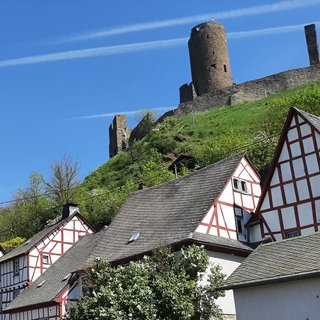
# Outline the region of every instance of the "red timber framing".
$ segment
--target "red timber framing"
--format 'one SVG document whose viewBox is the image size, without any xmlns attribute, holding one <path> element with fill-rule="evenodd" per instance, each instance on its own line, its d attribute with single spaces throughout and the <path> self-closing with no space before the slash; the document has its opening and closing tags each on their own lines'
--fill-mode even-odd
<svg viewBox="0 0 320 320">
<path fill-rule="evenodd" d="M 59 312 L 60 312 L 60 308 L 58 304 L 52 304 L 49 306 L 44 306 L 34 307 L 32 310 L 31 308 L 27 310 L 26 309 L 22 309 L 17 312 L 9 314 L 6 315 L 6 319 L 11 320 L 55 320 L 62 319 L 62 318 Z"/>
<path fill-rule="evenodd" d="M 236 169 L 218 196 L 209 210 L 196 229 L 196 232 L 215 235 L 232 239 L 237 239 L 243 241 L 248 241 L 248 237 L 246 227 L 246 222 L 251 218 L 251 213 L 255 211 L 258 203 L 261 191 L 260 186 L 260 177 L 258 173 L 247 157 L 248 156 L 244 156 L 238 165 Z"/>
<path fill-rule="evenodd" d="M 74 215 L 69 221 L 67 221 L 56 230 L 49 235 L 40 242 L 29 252 L 28 256 L 29 262 L 28 275 L 29 281 L 33 282 L 33 281 L 49 267 L 75 243 L 79 240 L 80 237 L 92 232 L 92 230 L 78 215 Z"/>
<path fill-rule="evenodd" d="M 319 155 L 320 143 L 320 139 L 319 128 L 310 121 L 313 116 L 292 108 L 289 113 L 279 142 L 271 168 L 268 179 L 257 210 L 261 221 L 261 238 L 270 237 L 274 240 L 279 240 L 300 235 L 309 234 L 313 233 L 319 230 L 320 215 L 320 159 Z M 318 122 L 320 125 L 320 118 Z"/>
<path fill-rule="evenodd" d="M 46 270 L 75 243 L 83 236 L 95 231 L 77 211 L 67 218 L 59 223 L 56 228 L 52 229 L 46 234 L 34 245 L 23 253 L 10 259 L 0 262 L 1 274 L 0 291 L 1 299 L 0 301 L 2 310 L 26 287 L 38 277 Z M 0 314 L 0 320 L 9 319 L 8 315 Z M 32 318 L 20 318 L 23 319 L 36 319 L 33 314 Z M 20 246 L 28 245 L 28 240 Z M 28 312 L 24 314 L 30 314 Z"/>
</svg>

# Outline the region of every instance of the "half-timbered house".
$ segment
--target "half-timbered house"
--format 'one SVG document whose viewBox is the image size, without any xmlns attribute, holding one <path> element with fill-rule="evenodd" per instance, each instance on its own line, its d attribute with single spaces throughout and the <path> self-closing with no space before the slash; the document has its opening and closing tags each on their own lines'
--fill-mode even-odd
<svg viewBox="0 0 320 320">
<path fill-rule="evenodd" d="M 74 271 L 83 269 L 92 265 L 97 257 L 103 258 L 114 264 L 124 264 L 142 257 L 146 254 L 150 254 L 154 249 L 164 246 L 171 246 L 175 251 L 183 246 L 192 244 L 203 245 L 206 249 L 210 258 L 210 262 L 221 265 L 224 273 L 229 274 L 252 252 L 252 248 L 247 244 L 240 241 L 246 240 L 245 223 L 256 207 L 260 193 L 259 184 L 259 175 L 251 164 L 246 154 L 240 154 L 223 160 L 187 176 L 149 188 L 132 193 L 109 227 L 94 235 L 90 235 L 81 240 L 44 273 L 26 290 L 21 293 L 4 311 L 13 320 L 37 320 L 45 318 L 52 320 L 63 316 L 67 303 L 78 298 L 82 289 L 81 280 Z M 224 313 L 232 320 L 235 316 L 235 311 L 232 292 L 228 292 L 225 298 L 221 298 L 218 302 Z"/>
<path fill-rule="evenodd" d="M 288 114 L 270 170 L 269 176 L 261 197 L 257 210 L 258 214 L 252 226 L 250 234 L 252 241 L 258 241 L 265 238 L 270 238 L 274 241 L 301 235 L 311 234 L 319 230 L 320 222 L 320 156 L 319 152 L 320 148 L 320 118 L 301 110 L 292 107 Z"/>
<path fill-rule="evenodd" d="M 23 243 L 18 247 L 6 254 L 0 258 L 0 271 L 1 275 L 0 290 L 0 306 L 1 310 L 5 309 L 7 305 L 17 297 L 19 293 L 33 282 L 45 271 L 53 264 L 75 243 L 83 236 L 93 232 L 93 228 L 88 223 L 80 214 L 77 207 L 69 206 L 64 209 L 62 219 L 55 221 L 28 240 Z M 6 319 L 5 314 L 0 317 Z"/>
</svg>

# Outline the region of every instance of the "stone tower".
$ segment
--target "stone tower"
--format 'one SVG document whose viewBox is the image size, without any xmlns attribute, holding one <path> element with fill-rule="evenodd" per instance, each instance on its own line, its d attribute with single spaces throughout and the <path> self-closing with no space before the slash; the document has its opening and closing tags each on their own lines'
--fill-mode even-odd
<svg viewBox="0 0 320 320">
<path fill-rule="evenodd" d="M 110 158 L 116 155 L 120 152 L 127 149 L 128 148 L 130 133 L 131 135 L 131 129 L 127 128 L 127 124 L 126 117 L 125 115 L 116 115 L 113 120 L 113 121 L 109 127 L 109 156 Z"/>
<path fill-rule="evenodd" d="M 305 34 L 307 45 L 309 57 L 310 65 L 311 66 L 319 64 L 319 56 L 317 38 L 316 29 L 315 24 L 313 24 L 305 26 Z"/>
<path fill-rule="evenodd" d="M 192 83 L 195 91 L 198 96 L 204 93 L 206 93 L 232 85 L 232 78 L 225 29 L 219 22 L 207 22 L 198 25 L 193 28 L 188 42 L 192 77 Z"/>
</svg>

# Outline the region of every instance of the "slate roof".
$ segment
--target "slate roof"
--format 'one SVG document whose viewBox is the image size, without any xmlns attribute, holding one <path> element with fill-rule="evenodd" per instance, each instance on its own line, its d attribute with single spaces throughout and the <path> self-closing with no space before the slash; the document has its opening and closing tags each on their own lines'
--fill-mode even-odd
<svg viewBox="0 0 320 320">
<path fill-rule="evenodd" d="M 79 241 L 33 283 L 30 287 L 25 289 L 5 310 L 11 312 L 15 309 L 42 303 L 52 302 L 58 294 L 67 283 L 66 276 L 72 272 L 80 270 L 92 265 L 97 256 L 112 262 L 117 262 L 150 252 L 154 249 L 162 246 L 189 243 L 209 245 L 222 251 L 237 253 L 246 256 L 252 251 L 250 247 L 236 240 L 198 233 L 194 232 L 198 224 L 209 209 L 231 176 L 245 154 L 243 153 L 221 161 L 182 178 L 153 187 L 132 193 L 110 226 L 96 234 L 87 236 Z M 128 241 L 133 233 L 140 233 L 138 239 L 130 243 Z M 47 281 L 40 287 L 37 285 L 45 280 Z"/>
<path fill-rule="evenodd" d="M 292 108 L 294 109 L 299 113 L 312 125 L 319 131 L 320 131 L 320 119 L 319 117 L 302 110 L 296 108 Z"/>
<path fill-rule="evenodd" d="M 67 218 L 59 221 L 54 224 L 43 229 L 36 234 L 34 236 L 27 240 L 19 246 L 6 254 L 0 258 L 0 263 L 27 253 L 44 238 L 62 225 L 64 224 L 71 219 L 76 215 L 80 215 L 78 214 L 80 213 L 76 212 L 75 213 L 71 215 Z"/>
<path fill-rule="evenodd" d="M 260 245 L 254 252 L 250 254 L 232 274 L 228 278 L 222 288 L 232 289 L 244 287 L 250 287 L 265 284 L 306 278 L 320 276 L 320 233 L 318 232 L 313 234 Z"/>
<path fill-rule="evenodd" d="M 90 234 L 83 237 L 74 245 L 59 259 L 48 269 L 41 275 L 28 287 L 12 302 L 8 306 L 5 310 L 9 312 L 15 309 L 34 305 L 45 304 L 52 302 L 54 302 L 57 297 L 67 285 L 72 273 L 80 269 L 82 269 L 83 263 L 90 254 L 102 233 L 97 233 L 95 234 Z"/>
<path fill-rule="evenodd" d="M 204 168 L 192 174 L 183 177 L 179 179 L 167 182 L 160 185 L 132 193 L 122 208 L 93 252 L 88 262 L 92 262 L 97 257 L 104 258 L 112 262 L 132 256 L 141 254 L 162 246 L 173 244 L 188 239 L 190 233 L 194 232 L 199 223 L 211 206 L 233 173 L 245 154 L 242 153 L 225 159 Z M 140 233 L 139 239 L 131 243 L 127 243 L 133 233 Z"/>
</svg>

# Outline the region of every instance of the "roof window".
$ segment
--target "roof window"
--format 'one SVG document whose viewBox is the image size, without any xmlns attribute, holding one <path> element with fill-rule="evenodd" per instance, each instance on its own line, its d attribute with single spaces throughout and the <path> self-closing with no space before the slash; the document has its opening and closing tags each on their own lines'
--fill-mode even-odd
<svg viewBox="0 0 320 320">
<path fill-rule="evenodd" d="M 128 241 L 128 243 L 134 242 L 135 241 L 139 238 L 140 234 L 139 232 L 135 232 L 137 233 L 133 233 Z"/>
</svg>

